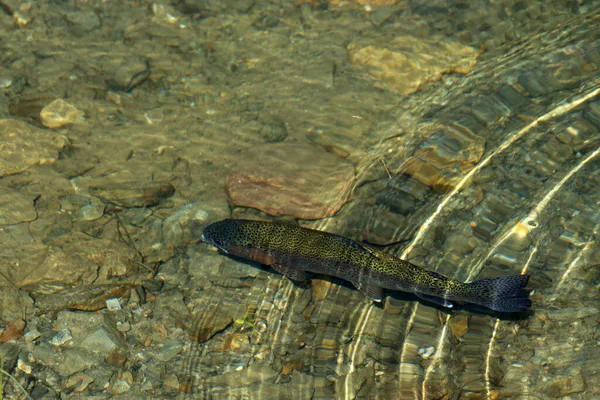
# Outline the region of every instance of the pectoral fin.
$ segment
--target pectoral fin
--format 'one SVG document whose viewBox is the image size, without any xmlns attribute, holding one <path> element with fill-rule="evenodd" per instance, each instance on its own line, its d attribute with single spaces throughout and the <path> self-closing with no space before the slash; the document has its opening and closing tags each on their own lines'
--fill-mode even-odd
<svg viewBox="0 0 600 400">
<path fill-rule="evenodd" d="M 419 293 L 415 293 L 416 296 L 420 298 L 429 302 L 443 306 L 443 307 L 452 308 L 454 307 L 454 304 L 448 300 L 438 297 Z"/>
<path fill-rule="evenodd" d="M 383 299 L 383 291 L 381 287 L 374 285 L 362 283 L 358 283 L 352 282 L 354 286 L 367 296 L 371 298 L 374 302 L 381 302 Z"/>
<path fill-rule="evenodd" d="M 270 266 L 278 272 L 292 280 L 302 282 L 306 280 L 305 271 L 291 268 L 283 266 L 279 264 L 273 264 Z"/>
</svg>

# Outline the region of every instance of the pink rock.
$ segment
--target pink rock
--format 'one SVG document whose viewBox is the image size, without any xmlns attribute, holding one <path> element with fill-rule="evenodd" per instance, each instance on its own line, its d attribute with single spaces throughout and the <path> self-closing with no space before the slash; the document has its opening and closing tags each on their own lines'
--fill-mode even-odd
<svg viewBox="0 0 600 400">
<path fill-rule="evenodd" d="M 230 199 L 235 205 L 256 208 L 274 216 L 288 215 L 303 219 L 318 219 L 332 216 L 348 201 L 355 182 L 355 168 L 348 162 L 330 154 L 320 148 L 307 144 L 294 144 L 282 143 L 255 147 L 243 154 L 243 159 L 226 179 L 226 190 Z"/>
</svg>

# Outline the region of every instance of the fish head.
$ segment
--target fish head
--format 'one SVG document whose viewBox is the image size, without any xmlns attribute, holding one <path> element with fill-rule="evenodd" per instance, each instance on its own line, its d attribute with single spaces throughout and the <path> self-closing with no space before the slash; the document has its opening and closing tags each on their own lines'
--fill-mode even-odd
<svg viewBox="0 0 600 400">
<path fill-rule="evenodd" d="M 246 248 L 250 246 L 247 235 L 244 230 L 242 225 L 239 220 L 227 219 L 211 224 L 204 228 L 202 234 L 202 241 L 215 247 L 226 253 L 230 253 L 233 248 L 237 249 Z"/>
</svg>

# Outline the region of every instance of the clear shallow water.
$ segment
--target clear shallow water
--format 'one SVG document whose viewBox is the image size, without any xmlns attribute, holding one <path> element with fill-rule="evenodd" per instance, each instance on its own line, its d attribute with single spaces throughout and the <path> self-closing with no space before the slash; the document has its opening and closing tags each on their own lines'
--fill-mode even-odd
<svg viewBox="0 0 600 400">
<path fill-rule="evenodd" d="M 593 5 L 553 10 L 537 2 L 495 8 L 481 5 L 434 7 L 400 5 L 391 9 L 323 9 L 289 3 L 222 6 L 187 2 L 170 7 L 123 4 L 93 10 L 81 5 L 58 9 L 42 3 L 27 12 L 35 16 L 30 23 L 13 25 L 14 9 L 3 14 L 2 117 L 44 128 L 38 110 L 60 96 L 85 112 L 85 121 L 61 129 L 72 145 L 41 157 L 55 162 L 24 162 L 20 172 L 3 175 L 2 186 L 18 192 L 26 210 L 5 206 L 3 269 L 13 284 L 4 286 L 3 327 L 18 316 L 26 320 L 25 337 L 3 345 L 4 365 L 33 394 L 71 393 L 77 386 L 83 394 L 128 397 L 255 398 L 593 398 L 598 396 L 598 263 L 600 106 L 598 101 L 599 17 Z M 351 199 L 333 218 L 301 224 L 385 246 L 386 251 L 461 280 L 530 272 L 534 306 L 529 315 L 503 317 L 468 308 L 449 313 L 410 296 L 391 292 L 383 306 L 376 306 L 345 282 L 315 279 L 309 287 L 299 287 L 270 270 L 228 258 L 196 242 L 202 225 L 231 215 L 222 184 L 244 157 L 247 149 L 278 143 L 312 143 L 354 164 L 357 182 Z M 443 36 L 463 46 L 487 47 L 469 75 L 447 74 L 407 97 L 348 60 L 348 42 L 385 49 L 401 33 L 429 40 Z M 20 280 L 18 265 L 55 265 L 33 262 L 51 249 L 50 254 L 65 254 L 64 274 L 38 272 L 42 281 Z M 104 206 L 122 200 L 124 188 L 150 194 L 148 181 L 168 181 L 176 194 L 132 196 L 135 201 L 157 200 L 148 207 Z M 108 310 L 98 290 L 120 300 L 123 310 Z M 100 352 L 90 337 L 116 343 L 115 351 Z M 257 211 L 233 208 L 234 217 L 262 216 Z M 74 266 L 86 265 L 90 273 L 74 280 Z M 19 393 L 5 380 L 5 394 Z M 60 342 L 66 327 L 74 339 Z M 130 182 L 114 189 L 112 180 Z M 13 307 L 23 297 L 27 306 Z"/>
</svg>

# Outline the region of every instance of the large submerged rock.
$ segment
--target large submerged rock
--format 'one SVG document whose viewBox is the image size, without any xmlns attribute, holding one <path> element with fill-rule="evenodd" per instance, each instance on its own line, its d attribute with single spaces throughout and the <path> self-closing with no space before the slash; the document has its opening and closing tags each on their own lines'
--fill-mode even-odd
<svg viewBox="0 0 600 400">
<path fill-rule="evenodd" d="M 226 189 L 228 196 L 235 205 L 256 208 L 274 216 L 289 215 L 304 219 L 319 219 L 334 215 L 349 199 L 355 180 L 354 167 L 347 162 L 326 152 L 320 148 L 305 144 L 278 144 L 253 148 L 244 154 L 243 159 L 227 178 Z"/>
<path fill-rule="evenodd" d="M 373 78 L 384 83 L 389 87 L 406 95 L 416 92 L 427 82 L 438 81 L 443 74 L 453 73 L 466 74 L 474 68 L 481 51 L 447 39 L 435 40 L 426 40 L 412 36 L 405 35 L 396 38 L 386 47 L 379 47 L 371 44 L 364 46 L 358 43 L 351 43 L 348 47 L 350 61 L 356 66 L 366 69 Z"/>
</svg>

